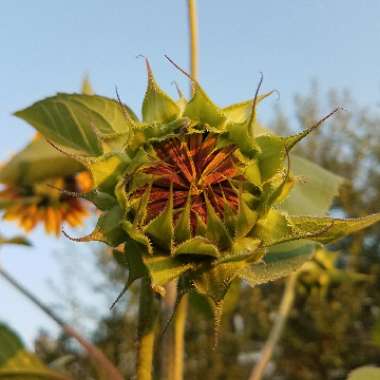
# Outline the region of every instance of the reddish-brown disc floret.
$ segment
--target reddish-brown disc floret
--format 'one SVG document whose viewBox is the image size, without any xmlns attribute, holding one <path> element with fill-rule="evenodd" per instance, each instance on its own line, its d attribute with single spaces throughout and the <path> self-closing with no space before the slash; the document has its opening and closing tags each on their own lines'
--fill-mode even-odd
<svg viewBox="0 0 380 380">
<path fill-rule="evenodd" d="M 172 138 L 154 145 L 155 151 L 159 159 L 155 164 L 145 168 L 144 172 L 154 176 L 147 208 L 147 221 L 151 220 L 164 210 L 168 202 L 171 185 L 173 189 L 173 206 L 176 219 L 184 208 L 189 197 L 191 205 L 190 217 L 192 228 L 196 226 L 196 214 L 207 224 L 207 211 L 206 198 L 217 213 L 222 219 L 227 204 L 233 210 L 238 210 L 239 196 L 232 182 L 243 178 L 239 170 L 239 162 L 234 155 L 236 147 L 232 145 L 217 149 L 217 138 L 211 134 L 197 133 L 178 138 Z M 141 196 L 146 188 L 139 188 L 133 196 Z"/>
</svg>

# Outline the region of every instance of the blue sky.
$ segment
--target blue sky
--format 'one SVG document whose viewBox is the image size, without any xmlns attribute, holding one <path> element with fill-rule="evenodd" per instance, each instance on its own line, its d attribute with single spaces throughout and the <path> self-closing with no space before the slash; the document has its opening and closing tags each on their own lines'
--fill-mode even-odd
<svg viewBox="0 0 380 380">
<path fill-rule="evenodd" d="M 188 60 L 186 12 L 186 0 L 133 0 L 52 1 L 4 0 L 0 5 L 0 160 L 6 159 L 10 153 L 24 146 L 33 133 L 31 128 L 10 114 L 43 97 L 59 92 L 77 92 L 84 72 L 89 74 L 95 91 L 101 95 L 114 96 L 114 86 L 118 86 L 122 99 L 138 112 L 145 89 L 146 77 L 143 61 L 135 57 L 141 53 L 149 58 L 159 83 L 171 94 L 175 95 L 174 79 L 187 91 L 187 82 L 164 58 L 165 53 L 186 69 Z M 251 97 L 257 84 L 260 70 L 264 73 L 263 90 L 277 89 L 281 92 L 280 105 L 288 115 L 292 115 L 293 94 L 307 92 L 312 78 L 319 81 L 322 92 L 332 87 L 350 89 L 360 103 L 374 108 L 378 107 L 380 84 L 380 24 L 378 20 L 380 12 L 380 1 L 320 0 L 267 1 L 237 0 L 233 1 L 199 1 L 200 43 L 200 80 L 212 98 L 219 104 L 224 105 Z M 62 303 L 48 282 L 63 283 L 59 262 L 64 257 L 91 263 L 91 254 L 88 249 L 74 250 L 71 242 L 46 237 L 40 229 L 31 236 L 34 249 L 4 248 L 0 251 L 1 264 L 53 306 Z M 7 320 L 29 343 L 40 326 L 56 332 L 55 325 L 46 318 L 0 279 L 0 320 Z M 274 96 L 262 110 L 262 119 L 270 119 L 272 107 L 276 101 Z M 15 233 L 18 229 L 2 222 L 0 228 L 3 233 Z M 88 293 L 78 285 L 78 293 L 88 297 Z"/>
</svg>

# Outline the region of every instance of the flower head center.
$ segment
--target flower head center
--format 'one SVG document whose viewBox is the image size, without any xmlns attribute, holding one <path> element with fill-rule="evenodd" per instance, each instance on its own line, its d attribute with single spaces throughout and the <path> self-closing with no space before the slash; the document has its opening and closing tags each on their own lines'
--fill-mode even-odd
<svg viewBox="0 0 380 380">
<path fill-rule="evenodd" d="M 211 205 L 222 220 L 227 205 L 234 210 L 238 210 L 239 200 L 239 194 L 234 182 L 243 178 L 239 169 L 239 161 L 234 155 L 236 147 L 231 145 L 219 149 L 216 136 L 209 133 L 195 133 L 181 137 L 168 139 L 153 146 L 159 160 L 157 163 L 143 169 L 146 174 L 151 174 L 153 178 L 147 209 L 147 221 L 151 220 L 162 212 L 166 207 L 172 190 L 174 218 L 177 219 L 189 201 L 191 226 L 195 227 L 197 218 L 201 218 L 202 222 L 207 223 L 207 204 Z M 133 197 L 141 197 L 147 187 L 142 187 L 134 193 Z"/>
</svg>

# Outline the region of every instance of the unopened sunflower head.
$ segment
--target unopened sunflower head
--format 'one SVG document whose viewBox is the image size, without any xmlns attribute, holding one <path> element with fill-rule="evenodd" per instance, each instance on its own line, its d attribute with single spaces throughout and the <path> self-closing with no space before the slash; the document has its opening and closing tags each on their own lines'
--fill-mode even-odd
<svg viewBox="0 0 380 380">
<path fill-rule="evenodd" d="M 324 119 L 297 135 L 280 137 L 260 127 L 256 119 L 257 104 L 272 93 L 259 95 L 257 91 L 253 99 L 222 108 L 214 104 L 195 80 L 193 96 L 188 100 L 181 96 L 176 102 L 159 88 L 148 62 L 148 84 L 142 107 L 142 120 L 138 119 L 132 110 L 118 101 L 98 96 L 59 94 L 41 101 L 15 114 L 29 122 L 62 151 L 81 162 L 91 173 L 95 189 L 85 197 L 92 200 L 103 212 L 93 233 L 76 241 L 101 240 L 115 247 L 124 244 L 124 252 L 115 251 L 116 258 L 130 270 L 128 285 L 138 278 L 149 277 L 153 288 L 162 294 L 164 284 L 179 277 L 179 295 L 189 291 L 196 291 L 209 297 L 217 315 L 228 288 L 235 279 L 244 279 L 253 285 L 280 278 L 299 268 L 310 256 L 310 241 L 326 243 L 367 226 L 380 219 L 378 214 L 356 220 L 335 220 L 324 216 L 339 185 L 340 179 L 290 153 L 294 145 L 322 123 Z M 297 181 L 298 175 L 321 176 L 302 187 Z"/>
</svg>

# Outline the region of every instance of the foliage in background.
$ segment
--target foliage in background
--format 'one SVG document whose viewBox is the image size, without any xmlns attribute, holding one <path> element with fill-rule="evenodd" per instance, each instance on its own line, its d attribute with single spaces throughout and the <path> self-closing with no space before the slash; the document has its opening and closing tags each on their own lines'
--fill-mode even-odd
<svg viewBox="0 0 380 380">
<path fill-rule="evenodd" d="M 8 327 L 0 322 L 0 379 L 5 380 L 69 380 L 71 379 L 67 376 L 49 368 L 34 354 L 27 351 L 19 337 Z"/>
</svg>

